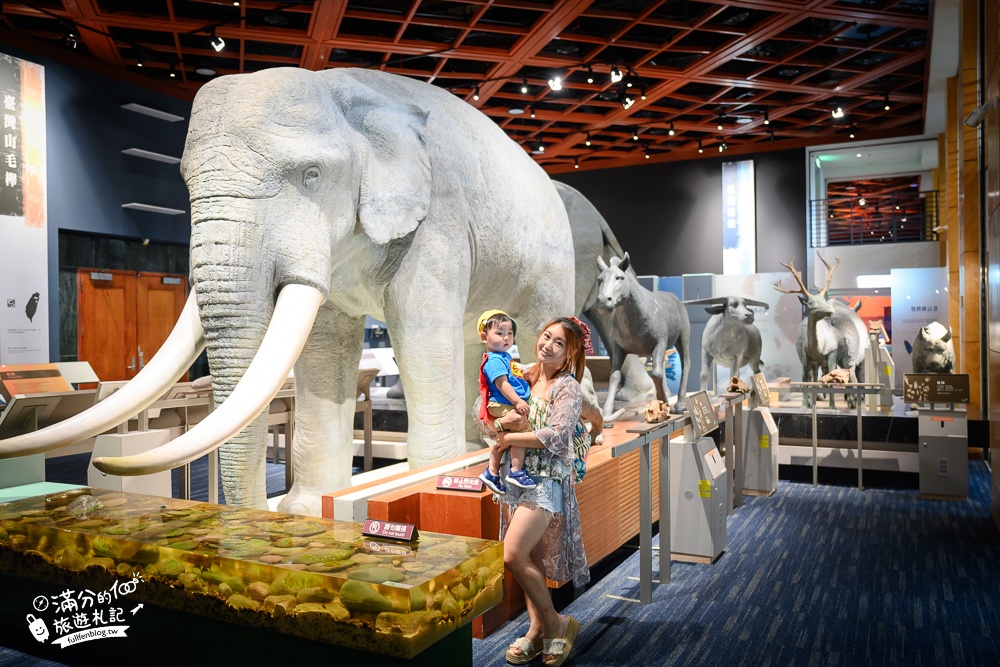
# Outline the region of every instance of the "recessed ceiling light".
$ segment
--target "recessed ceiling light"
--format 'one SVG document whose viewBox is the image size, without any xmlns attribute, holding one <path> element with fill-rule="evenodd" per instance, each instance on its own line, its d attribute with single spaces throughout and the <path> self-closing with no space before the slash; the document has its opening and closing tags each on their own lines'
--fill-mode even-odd
<svg viewBox="0 0 1000 667">
<path fill-rule="evenodd" d="M 215 69 L 207 65 L 203 65 L 196 67 L 194 71 L 198 74 L 204 76 L 214 76 L 218 73 Z"/>
<path fill-rule="evenodd" d="M 508 109 L 508 114 L 513 115 L 521 115 L 525 113 L 525 109 L 520 107 L 513 107 Z"/>
<path fill-rule="evenodd" d="M 743 117 L 741 117 L 736 119 L 736 124 L 748 124 L 752 122 L 752 119 Z"/>
</svg>

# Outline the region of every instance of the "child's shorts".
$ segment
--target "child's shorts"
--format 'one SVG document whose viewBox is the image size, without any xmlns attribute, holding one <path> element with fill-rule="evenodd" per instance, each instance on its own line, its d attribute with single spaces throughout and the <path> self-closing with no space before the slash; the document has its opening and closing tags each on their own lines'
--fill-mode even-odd
<svg viewBox="0 0 1000 667">
<path fill-rule="evenodd" d="M 494 419 L 502 417 L 514 410 L 514 406 L 511 404 L 504 404 L 493 401 L 489 401 L 487 404 L 487 411 Z M 530 427 L 519 432 L 523 432 L 531 430 Z M 511 431 L 515 433 L 520 431 Z"/>
</svg>

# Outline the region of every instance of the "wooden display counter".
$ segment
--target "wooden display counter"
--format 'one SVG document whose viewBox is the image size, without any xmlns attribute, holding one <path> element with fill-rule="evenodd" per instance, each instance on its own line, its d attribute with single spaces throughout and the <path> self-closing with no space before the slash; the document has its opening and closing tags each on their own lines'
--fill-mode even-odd
<svg viewBox="0 0 1000 667">
<path fill-rule="evenodd" d="M 603 443 L 590 449 L 585 478 L 577 487 L 584 543 L 589 565 L 593 565 L 612 553 L 640 532 L 639 478 L 639 451 L 615 458 L 611 456 L 612 447 L 634 440 L 637 436 L 626 431 L 646 425 L 643 421 L 617 421 L 613 427 L 605 429 Z M 436 477 L 397 488 L 387 493 L 370 497 L 368 501 L 368 518 L 412 523 L 420 530 L 491 539 L 497 539 L 499 532 L 499 507 L 490 491 L 467 492 L 436 489 Z M 473 636 L 484 637 L 524 609 L 523 595 L 509 574 L 505 574 L 503 602 L 473 622 Z M 486 464 L 481 461 L 450 474 L 473 477 L 479 476 Z M 334 497 L 358 489 L 346 489 L 337 493 L 324 495 L 323 513 L 327 517 Z M 658 485 L 653 484 L 653 521 L 658 520 Z M 658 475 L 658 445 L 653 445 L 653 479 Z M 550 587 L 557 587 L 566 582 L 549 582 Z"/>
</svg>

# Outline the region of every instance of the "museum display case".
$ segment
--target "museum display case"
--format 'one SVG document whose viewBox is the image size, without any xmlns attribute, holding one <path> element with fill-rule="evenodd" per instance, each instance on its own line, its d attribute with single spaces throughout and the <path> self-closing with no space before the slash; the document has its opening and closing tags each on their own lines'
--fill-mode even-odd
<svg viewBox="0 0 1000 667">
<path fill-rule="evenodd" d="M 363 536 L 361 524 L 106 490 L 83 488 L 68 492 L 24 499 L 0 506 L 0 574 L 96 591 L 131 584 L 130 599 L 264 630 L 402 658 L 411 658 L 502 600 L 503 546 L 495 541 L 423 532 L 412 542 L 391 542 Z"/>
</svg>

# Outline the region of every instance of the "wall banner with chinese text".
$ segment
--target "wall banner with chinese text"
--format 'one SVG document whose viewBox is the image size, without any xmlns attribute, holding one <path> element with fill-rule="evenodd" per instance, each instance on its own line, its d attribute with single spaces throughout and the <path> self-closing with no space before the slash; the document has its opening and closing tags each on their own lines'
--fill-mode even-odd
<svg viewBox="0 0 1000 667">
<path fill-rule="evenodd" d="M 2 118 L 0 129 L 0 264 L 0 364 L 43 363 L 49 361 L 48 254 L 46 199 L 46 145 L 44 71 L 42 66 L 0 53 L 0 111 Z"/>
<path fill-rule="evenodd" d="M 736 162 L 722 163 L 723 207 L 723 274 L 728 275 L 732 274 L 741 275 L 756 273 L 756 217 L 754 163 L 752 159 Z"/>
</svg>

